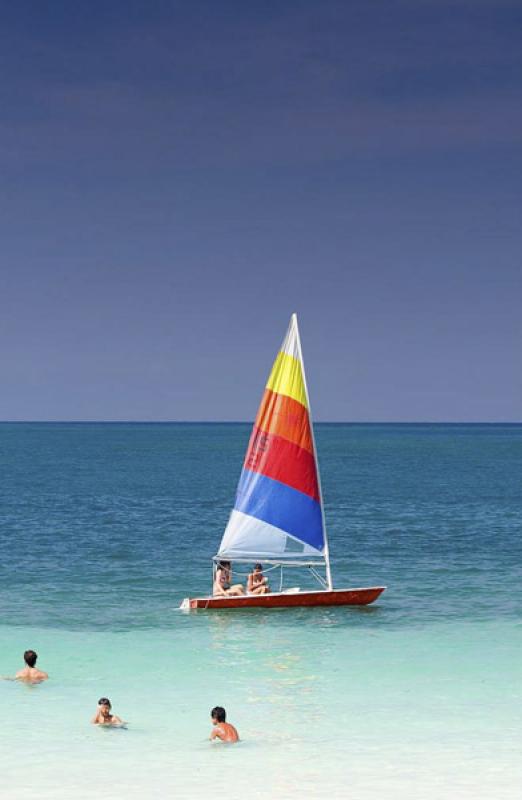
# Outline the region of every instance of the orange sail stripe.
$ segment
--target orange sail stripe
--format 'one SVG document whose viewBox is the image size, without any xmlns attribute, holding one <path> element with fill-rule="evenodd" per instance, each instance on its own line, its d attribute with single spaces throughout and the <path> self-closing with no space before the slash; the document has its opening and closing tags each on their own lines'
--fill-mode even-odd
<svg viewBox="0 0 522 800">
<path fill-rule="evenodd" d="M 308 410 L 300 403 L 288 396 L 279 394 L 266 388 L 261 402 L 254 425 L 265 433 L 279 436 L 307 451 L 313 453 L 312 437 Z"/>
<path fill-rule="evenodd" d="M 256 472 L 293 488 L 319 501 L 319 491 L 315 459 L 312 453 L 285 439 L 275 435 L 268 434 L 254 426 L 244 463 L 244 467 L 252 472 Z"/>
</svg>

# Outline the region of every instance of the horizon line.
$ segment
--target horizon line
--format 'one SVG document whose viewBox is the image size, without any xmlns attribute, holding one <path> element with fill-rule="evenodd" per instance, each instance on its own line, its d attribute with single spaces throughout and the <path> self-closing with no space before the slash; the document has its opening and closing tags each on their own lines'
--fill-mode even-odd
<svg viewBox="0 0 522 800">
<path fill-rule="evenodd" d="M 176 420 L 120 419 L 116 420 L 108 419 L 23 419 L 19 420 L 1 419 L 0 424 L 109 424 L 164 425 L 182 424 L 189 425 L 253 425 L 255 420 Z M 522 425 L 522 420 L 478 420 L 473 421 L 459 420 L 427 420 L 314 420 L 314 424 L 325 425 Z"/>
</svg>

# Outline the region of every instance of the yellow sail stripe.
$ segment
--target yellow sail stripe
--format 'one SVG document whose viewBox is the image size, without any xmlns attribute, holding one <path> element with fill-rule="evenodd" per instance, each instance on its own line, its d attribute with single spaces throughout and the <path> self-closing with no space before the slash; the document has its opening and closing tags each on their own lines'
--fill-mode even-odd
<svg viewBox="0 0 522 800">
<path fill-rule="evenodd" d="M 280 352 L 275 361 L 267 383 L 266 388 L 281 395 L 285 395 L 295 400 L 300 403 L 306 408 L 308 408 L 301 365 L 300 361 L 292 356 L 284 352 Z"/>
</svg>

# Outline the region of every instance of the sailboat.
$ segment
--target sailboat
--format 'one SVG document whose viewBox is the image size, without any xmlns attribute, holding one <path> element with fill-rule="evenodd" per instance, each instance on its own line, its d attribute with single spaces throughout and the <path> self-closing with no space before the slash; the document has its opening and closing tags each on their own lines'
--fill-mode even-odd
<svg viewBox="0 0 522 800">
<path fill-rule="evenodd" d="M 272 368 L 255 421 L 244 461 L 234 505 L 217 554 L 213 557 L 213 577 L 223 562 L 236 565 L 259 563 L 270 573 L 270 592 L 261 594 L 219 595 L 185 599 L 181 604 L 181 609 L 237 609 L 255 607 L 271 608 L 282 607 L 352 605 L 369 605 L 380 596 L 386 587 L 336 589 L 333 585 L 319 469 L 297 319 L 293 314 L 284 340 Z M 284 587 L 284 578 L 295 568 L 306 569 L 316 579 L 319 589 L 303 590 L 296 586 Z M 273 590 L 278 577 L 279 587 Z"/>
</svg>

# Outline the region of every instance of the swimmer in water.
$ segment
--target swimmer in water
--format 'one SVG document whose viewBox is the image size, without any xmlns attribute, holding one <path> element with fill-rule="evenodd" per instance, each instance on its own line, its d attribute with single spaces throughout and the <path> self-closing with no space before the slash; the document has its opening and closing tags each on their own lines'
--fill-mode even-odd
<svg viewBox="0 0 522 800">
<path fill-rule="evenodd" d="M 224 708 L 217 706 L 211 710 L 211 718 L 214 728 L 210 736 L 210 740 L 218 739 L 224 742 L 233 743 L 239 741 L 239 736 L 235 727 L 231 724 L 226 722 L 226 712 Z"/>
<path fill-rule="evenodd" d="M 15 674 L 15 680 L 23 681 L 29 683 L 39 683 L 49 678 L 47 673 L 36 668 L 37 653 L 31 649 L 24 652 L 24 659 L 26 666 Z"/>
<path fill-rule="evenodd" d="M 96 725 L 117 726 L 121 726 L 125 724 L 118 716 L 111 714 L 111 703 L 108 698 L 102 697 L 98 702 L 98 708 L 96 713 L 92 719 L 91 722 Z"/>
</svg>

